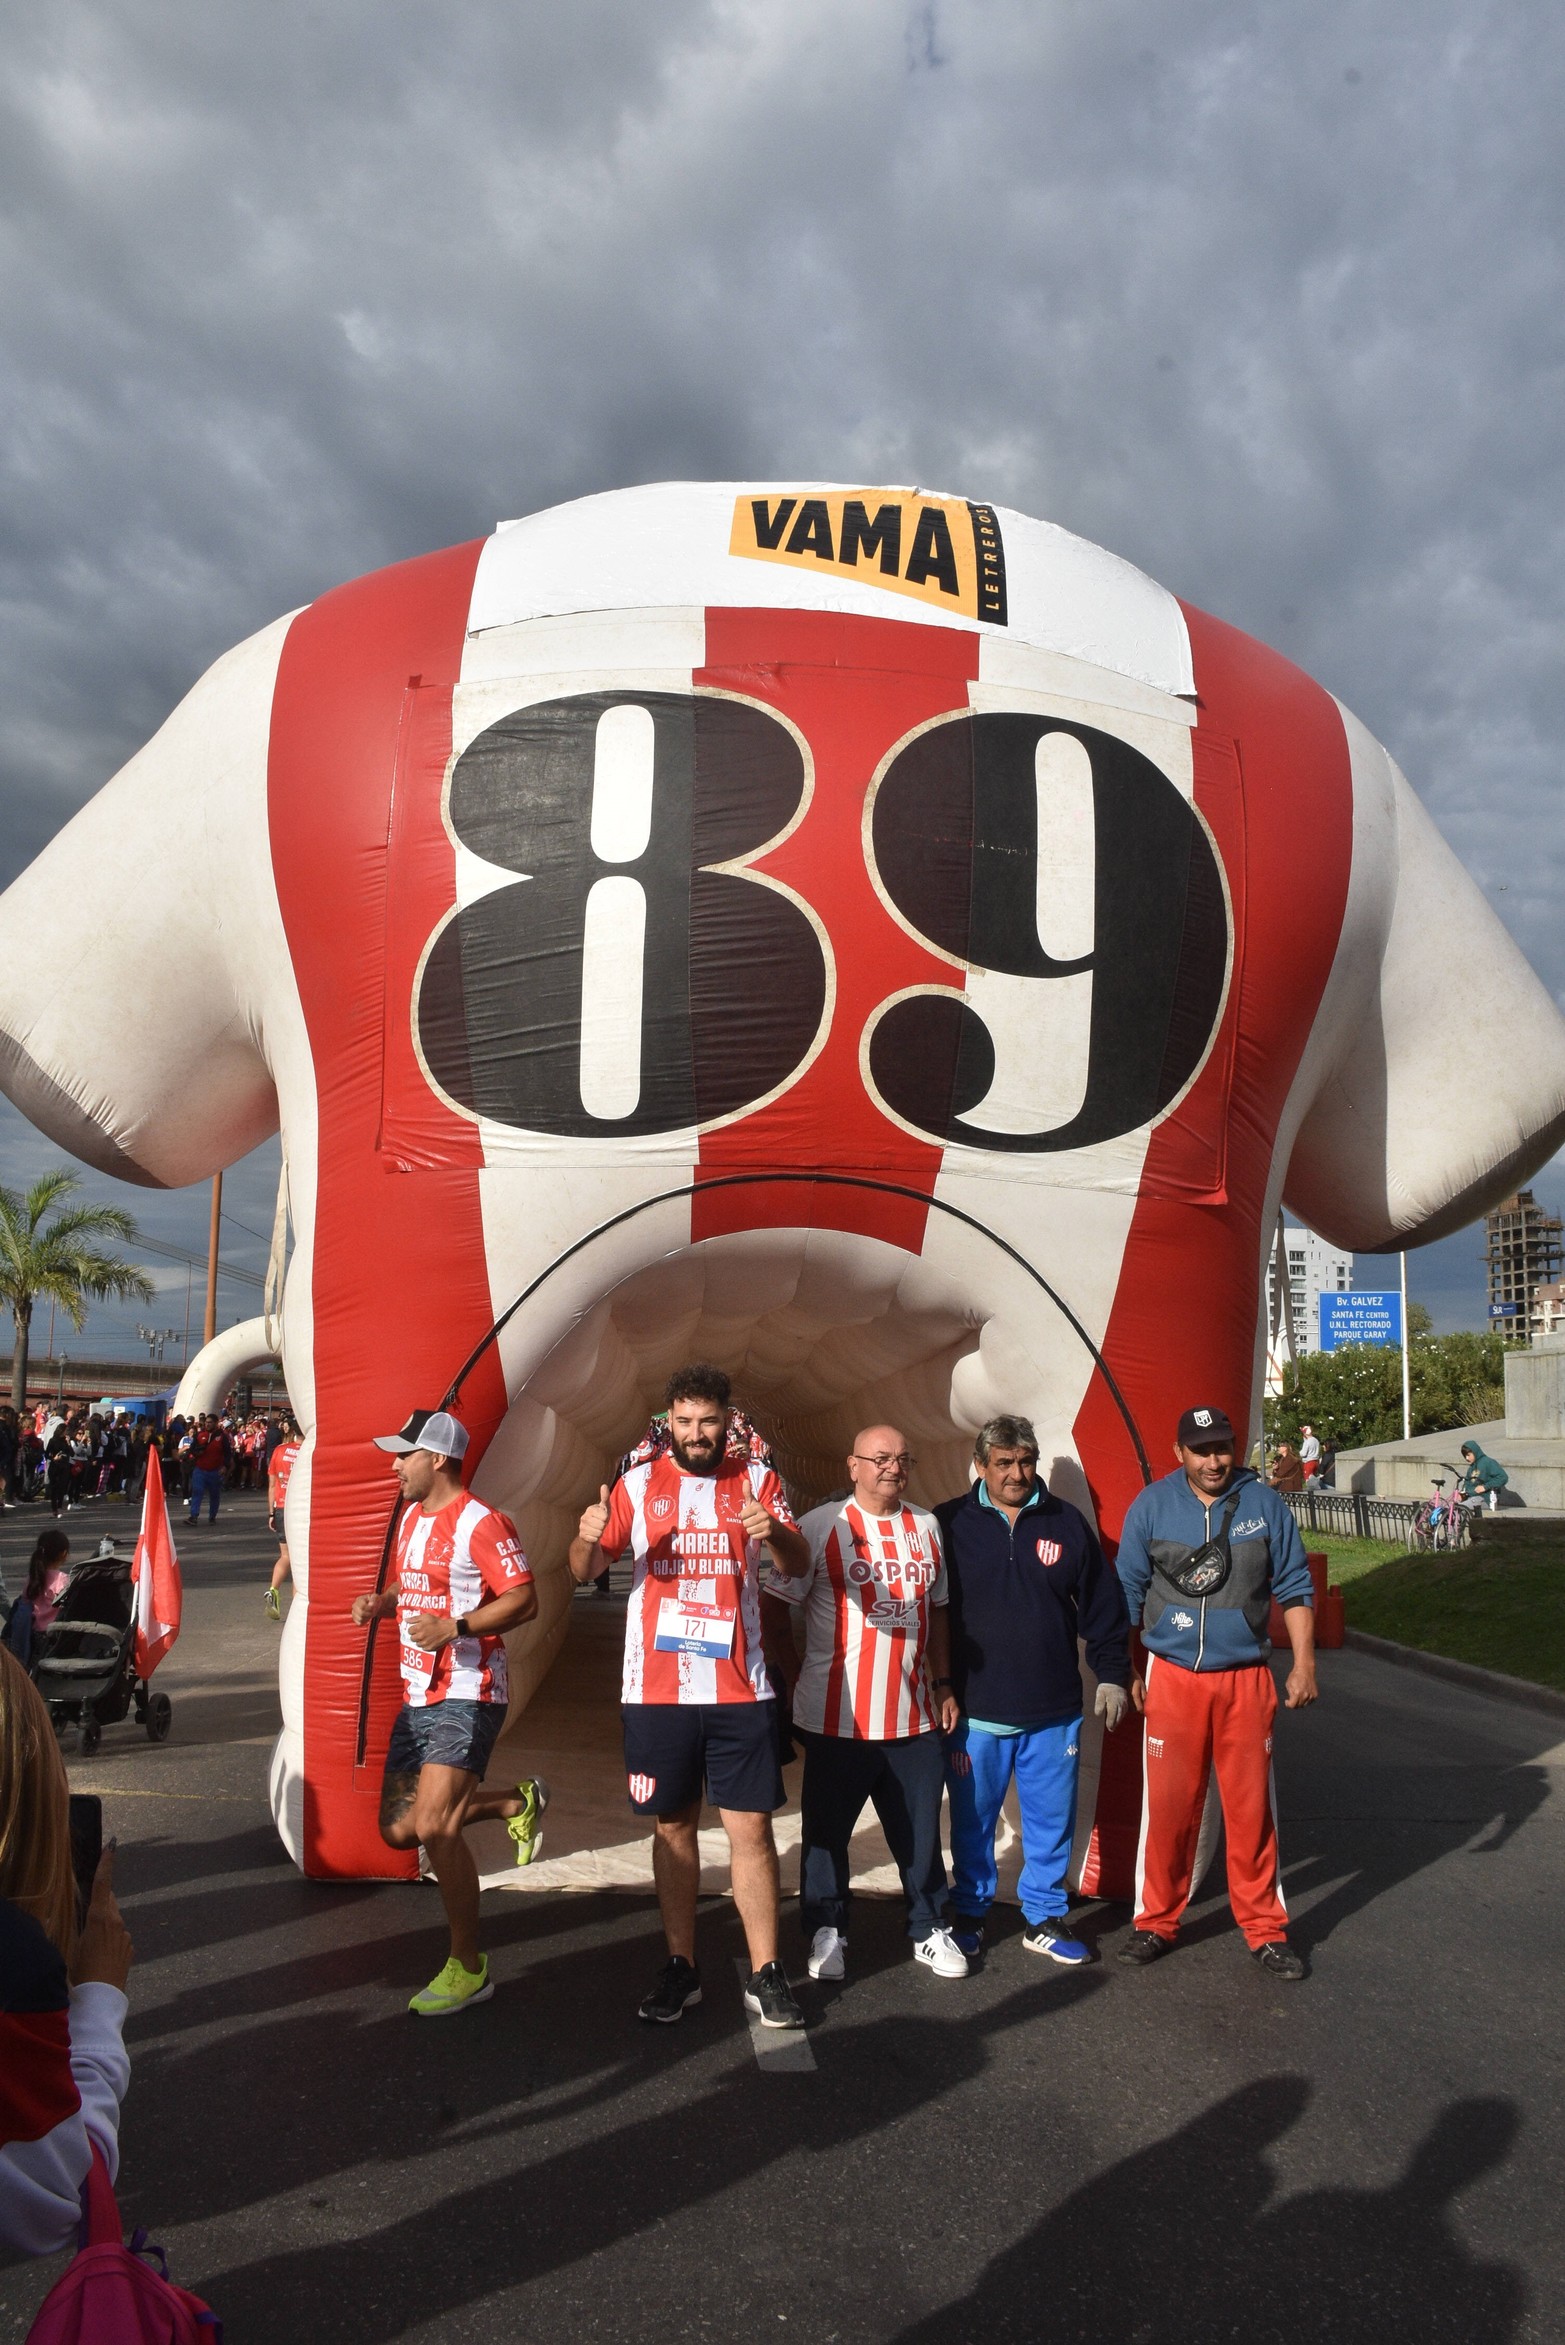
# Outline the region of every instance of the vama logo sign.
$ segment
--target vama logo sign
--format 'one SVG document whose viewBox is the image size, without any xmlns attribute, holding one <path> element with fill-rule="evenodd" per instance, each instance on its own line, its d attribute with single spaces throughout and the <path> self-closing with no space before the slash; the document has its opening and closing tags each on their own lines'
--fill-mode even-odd
<svg viewBox="0 0 1565 2345">
<path fill-rule="evenodd" d="M 735 503 L 729 550 L 732 556 L 778 562 L 815 572 L 822 570 L 916 598 L 962 616 L 1006 625 L 1007 607 L 1004 549 L 997 518 L 992 507 L 898 491 L 867 490 L 851 493 L 738 498 Z"/>
</svg>

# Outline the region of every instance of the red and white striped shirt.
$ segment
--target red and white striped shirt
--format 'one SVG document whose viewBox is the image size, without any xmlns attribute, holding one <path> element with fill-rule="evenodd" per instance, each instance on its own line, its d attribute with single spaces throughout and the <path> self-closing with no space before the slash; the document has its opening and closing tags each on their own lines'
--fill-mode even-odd
<svg viewBox="0 0 1565 2345">
<path fill-rule="evenodd" d="M 635 1571 L 626 1624 L 622 1700 L 625 1704 L 704 1704 L 771 1700 L 762 1651 L 759 1599 L 760 1543 L 747 1538 L 739 1514 L 752 1493 L 777 1521 L 791 1527 L 795 1521 L 776 1473 L 759 1462 L 727 1462 L 713 1475 L 686 1473 L 667 1454 L 629 1470 L 615 1483 L 601 1549 L 610 1560 L 631 1550 Z"/>
<path fill-rule="evenodd" d="M 947 1579 L 938 1524 L 930 1512 L 907 1504 L 890 1517 L 872 1514 L 851 1499 L 813 1509 L 799 1525 L 811 1548 L 812 1563 L 804 1575 L 791 1579 L 775 1571 L 767 1580 L 767 1594 L 806 1608 L 806 1654 L 794 1696 L 793 1721 L 804 1731 L 865 1740 L 901 1739 L 934 1730 L 939 1723 L 924 1672 L 930 1607 L 947 1605 Z"/>
<path fill-rule="evenodd" d="M 503 1637 L 497 1633 L 457 1637 L 430 1654 L 413 1643 L 406 1632 L 407 1621 L 421 1613 L 459 1619 L 489 1600 L 528 1582 L 532 1576 L 513 1524 L 505 1515 L 464 1493 L 432 1515 L 413 1505 L 404 1512 L 398 1527 L 393 1574 L 399 1585 L 397 1611 L 405 1700 L 410 1707 L 427 1707 L 446 1699 L 505 1703 L 508 1699 L 508 1672 Z"/>
</svg>

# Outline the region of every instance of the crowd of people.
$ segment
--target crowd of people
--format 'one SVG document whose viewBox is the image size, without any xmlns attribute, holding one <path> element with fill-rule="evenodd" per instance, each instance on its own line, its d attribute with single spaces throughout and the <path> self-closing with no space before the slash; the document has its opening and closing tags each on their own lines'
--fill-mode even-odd
<svg viewBox="0 0 1565 2345">
<path fill-rule="evenodd" d="M 996 1416 L 979 1431 L 971 1486 L 931 1511 L 906 1499 L 914 1457 L 894 1425 L 861 1428 L 846 1462 L 847 1492 L 796 1520 L 770 1457 L 717 1368 L 697 1362 L 669 1380 L 665 1412 L 581 1516 L 568 1567 L 584 1589 L 627 1554 L 633 1564 L 620 1695 L 630 1808 L 648 1822 L 668 1959 L 638 2015 L 668 2025 L 702 2000 L 696 1931 L 702 1798 L 716 1807 L 729 1841 L 734 1898 L 750 1952 L 745 2004 L 768 2028 L 804 2025 L 779 1949 L 779 1869 L 772 1825 L 795 1737 L 804 1749 L 800 1913 L 809 1975 L 841 1979 L 847 1963 L 850 1839 L 866 1803 L 875 1808 L 902 1879 L 913 1957 L 939 1979 L 961 1979 L 983 1958 L 1001 1804 L 1014 1783 L 1021 1813 L 1023 1948 L 1072 1968 L 1095 1958 L 1067 1918 L 1084 1700 L 1080 1644 L 1093 1674 L 1092 1708 L 1112 1733 L 1133 1705 L 1146 1716 L 1145 1815 L 1133 1930 L 1119 1959 L 1140 1968 L 1172 1950 L 1191 1889 L 1207 1780 L 1214 1768 L 1223 1799 L 1231 1906 L 1253 1958 L 1274 1979 L 1302 1978 L 1281 1892 L 1270 1755 L 1277 1704 L 1268 1625 L 1275 1597 L 1291 1644 L 1286 1707 L 1316 1700 L 1311 1580 L 1297 1528 L 1283 1498 L 1237 1457 L 1233 1427 L 1220 1408 L 1186 1410 L 1174 1434 L 1175 1469 L 1131 1504 L 1112 1566 L 1085 1517 L 1043 1481 L 1034 1427 L 1022 1416 Z M 380 1445 L 395 1454 L 404 1505 L 386 1586 L 353 1600 L 354 1623 L 396 1618 L 404 1696 L 385 1758 L 380 1823 L 389 1846 L 421 1849 L 440 1886 L 450 1931 L 449 1960 L 409 2008 L 440 2017 L 487 1999 L 493 1988 L 478 1940 L 478 1879 L 463 1828 L 481 1817 L 504 1818 L 522 1863 L 535 1855 L 547 1789 L 537 1778 L 485 1783 L 509 1700 L 504 1635 L 537 1609 L 531 1573 L 513 1524 L 463 1486 L 467 1429 L 447 1411 L 418 1411 Z M 946 1875 L 940 1828 L 948 1804 L 954 1878 Z"/>
<path fill-rule="evenodd" d="M 815 1980 L 846 1976 L 851 1922 L 850 1841 L 866 1803 L 879 1817 L 901 1878 L 914 1959 L 940 1980 L 960 1980 L 983 1960 L 1002 1803 L 1014 1786 L 1021 1821 L 1023 1950 L 1075 1969 L 1097 1958 L 1068 1904 L 1085 1707 L 1113 1734 L 1133 1708 L 1144 1714 L 1143 1817 L 1132 1927 L 1118 1961 L 1137 1970 L 1173 1951 L 1192 1888 L 1209 1775 L 1222 1795 L 1230 1907 L 1256 1966 L 1274 1981 L 1303 1978 L 1282 1895 L 1271 1756 L 1278 1701 L 1267 1622 L 1275 1598 L 1292 1648 L 1282 1699 L 1293 1710 L 1316 1700 L 1311 1582 L 1297 1528 L 1282 1497 L 1238 1458 L 1233 1426 L 1219 1407 L 1186 1409 L 1173 1434 L 1174 1469 L 1135 1498 L 1111 1564 L 1084 1514 L 1046 1485 L 1030 1421 L 998 1414 L 978 1432 L 971 1485 L 930 1511 L 906 1498 L 915 1458 L 895 1425 L 862 1427 L 846 1460 L 846 1492 L 796 1519 L 768 1453 L 717 1368 L 696 1362 L 669 1379 L 665 1411 L 580 1518 L 568 1565 L 579 1586 L 600 1582 L 606 1562 L 631 1558 L 621 1698 L 628 1802 L 649 1823 L 667 1960 L 637 2012 L 649 2024 L 677 2023 L 702 2000 L 696 1941 L 702 1799 L 716 1806 L 730 1845 L 735 1902 L 750 1952 L 744 2002 L 763 2028 L 803 2027 L 783 1956 L 774 1811 L 784 1804 L 782 1766 L 803 1746 L 800 1914 L 804 1967 Z M 439 1885 L 449 1929 L 450 1957 L 409 2007 L 420 2016 L 451 2016 L 492 1995 L 467 1824 L 503 1820 L 521 1864 L 537 1854 L 548 1790 L 539 1778 L 485 1782 L 509 1703 L 504 1635 L 537 1612 L 534 1580 L 513 1523 L 464 1486 L 468 1431 L 449 1411 L 417 1411 L 379 1446 L 393 1453 L 403 1501 L 387 1585 L 352 1600 L 355 1624 L 395 1617 L 404 1694 L 384 1762 L 379 1828 L 391 1847 L 421 1847 Z M 73 1875 L 65 1773 L 47 1711 L 18 1658 L 0 1646 L 0 1957 L 23 1991 L 0 2001 L 0 2049 L 22 2083 L 0 2132 L 0 2234 L 11 2247 L 46 2253 L 72 2236 L 90 2166 L 115 2167 L 130 1942 L 112 1895 L 112 1857 Z M 154 1435 L 173 1472 L 226 1477 L 264 1447 L 214 1418 Z M 44 1532 L 29 1572 L 30 1603 L 46 1612 L 67 1554 L 63 1534 Z"/>
<path fill-rule="evenodd" d="M 283 1442 L 298 1440 L 297 1428 L 285 1413 L 224 1411 L 187 1418 L 176 1414 L 164 1425 L 124 1410 L 57 1407 L 41 1401 L 21 1412 L 8 1404 L 0 1407 L 0 1502 L 6 1510 L 32 1503 L 46 1504 L 57 1518 L 92 1500 L 108 1498 L 138 1503 L 144 1492 L 150 1455 L 158 1455 L 167 1494 L 190 1505 L 192 1522 L 204 1502 L 208 1520 L 215 1520 L 223 1491 L 270 1488 L 273 1456 Z"/>
</svg>

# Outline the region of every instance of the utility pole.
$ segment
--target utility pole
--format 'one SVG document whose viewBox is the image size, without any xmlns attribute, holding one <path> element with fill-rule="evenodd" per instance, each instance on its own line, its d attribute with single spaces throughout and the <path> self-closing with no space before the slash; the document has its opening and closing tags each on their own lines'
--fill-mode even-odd
<svg viewBox="0 0 1565 2345">
<path fill-rule="evenodd" d="M 217 1289 L 219 1234 L 221 1212 L 222 1174 L 220 1170 L 213 1178 L 212 1187 L 204 1330 L 204 1344 L 211 1344 L 217 1331 Z"/>
<path fill-rule="evenodd" d="M 1407 1280 L 1407 1258 L 1405 1251 L 1399 1255 L 1401 1303 L 1403 1439 L 1411 1439 L 1410 1370 Z"/>
</svg>

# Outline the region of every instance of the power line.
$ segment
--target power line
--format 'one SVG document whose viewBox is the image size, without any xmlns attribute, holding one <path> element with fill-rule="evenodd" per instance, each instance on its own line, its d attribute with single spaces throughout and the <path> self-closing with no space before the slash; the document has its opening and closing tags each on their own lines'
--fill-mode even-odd
<svg viewBox="0 0 1565 2345">
<path fill-rule="evenodd" d="M 143 1237 L 136 1240 L 139 1249 L 205 1272 L 207 1258 L 194 1256 L 185 1251 Z M 218 1259 L 219 1275 L 241 1284 L 264 1290 L 265 1281 L 262 1275 L 252 1271 L 240 1269 Z"/>
</svg>

